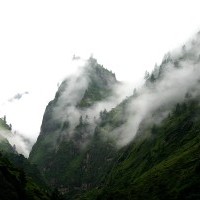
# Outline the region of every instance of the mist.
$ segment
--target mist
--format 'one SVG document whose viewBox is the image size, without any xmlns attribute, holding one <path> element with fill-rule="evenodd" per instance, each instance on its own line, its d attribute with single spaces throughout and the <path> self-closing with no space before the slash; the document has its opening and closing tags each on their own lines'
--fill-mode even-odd
<svg viewBox="0 0 200 200">
<path fill-rule="evenodd" d="M 23 96 L 29 94 L 29 92 L 25 91 L 27 92 L 19 93 L 15 94 L 12 98 L 8 99 L 8 102 L 12 102 L 16 100 L 20 100 Z"/>
<path fill-rule="evenodd" d="M 100 101 L 95 102 L 90 106 L 86 108 L 80 108 L 78 105 L 83 97 L 91 81 L 90 76 L 90 68 L 92 64 L 86 60 L 82 65 L 78 67 L 78 70 L 74 74 L 69 77 L 66 77 L 62 84 L 60 86 L 58 90 L 59 92 L 57 101 L 55 106 L 53 110 L 53 120 L 64 122 L 69 121 L 69 126 L 68 130 L 61 134 L 66 134 L 71 137 L 75 128 L 79 123 L 80 117 L 82 117 L 84 122 L 86 122 L 86 120 L 90 127 L 89 134 L 93 135 L 95 127 L 96 127 L 100 120 L 100 112 L 104 110 L 109 111 L 118 105 L 126 96 L 130 96 L 133 92 L 134 87 L 129 83 L 115 81 L 117 82 L 112 85 L 108 86 L 112 89 L 111 93 L 104 99 Z M 100 77 L 94 77 L 98 75 L 93 74 L 93 78 L 96 80 Z M 114 80 L 110 80 L 111 82 Z"/>
<path fill-rule="evenodd" d="M 3 140 L 7 139 L 11 146 L 15 148 L 12 149 L 16 150 L 17 153 L 22 154 L 26 157 L 28 157 L 28 156 L 33 144 L 33 140 L 32 142 L 31 139 L 27 138 L 21 134 L 16 132 L 12 132 L 8 130 L 0 130 L 0 143 Z"/>
<path fill-rule="evenodd" d="M 126 106 L 126 112 L 124 117 L 125 123 L 107 134 L 109 138 L 115 139 L 119 147 L 122 147 L 132 141 L 138 132 L 140 125 L 144 122 L 152 125 L 161 123 L 163 119 L 165 119 L 177 103 L 180 103 L 186 100 L 186 95 L 190 92 L 190 97 L 194 98 L 200 95 L 199 85 L 200 77 L 200 57 L 199 52 L 200 46 L 199 33 L 185 45 L 165 55 L 160 65 L 155 67 L 151 74 L 149 73 L 143 86 L 137 88 L 137 93 Z M 134 85 L 118 82 L 112 86 L 112 91 L 108 97 L 100 101 L 95 102 L 93 105 L 83 109 L 77 106 L 83 97 L 91 81 L 87 69 L 90 65 L 86 60 L 74 74 L 66 78 L 64 82 L 60 85 L 58 97 L 53 112 L 53 120 L 57 120 L 63 122 L 69 121 L 69 126 L 68 130 L 61 133 L 70 137 L 73 135 L 75 127 L 79 124 L 80 116 L 89 124 L 90 128 L 89 134 L 93 135 L 95 129 L 101 121 L 100 116 L 100 112 L 105 110 L 109 112 L 121 103 L 125 99 L 133 95 Z"/>
<path fill-rule="evenodd" d="M 122 147 L 132 141 L 138 132 L 141 124 L 144 120 L 150 124 L 159 124 L 171 111 L 176 104 L 185 101 L 185 96 L 189 91 L 191 98 L 197 97 L 200 93 L 199 89 L 200 71 L 200 56 L 199 52 L 200 46 L 199 32 L 195 37 L 190 40 L 187 44 L 165 55 L 160 65 L 155 67 L 152 73 L 149 73 L 143 86 L 137 87 L 137 93 L 128 104 L 126 107 L 126 113 L 124 117 L 126 122 L 118 128 L 116 128 L 107 135 L 115 140 L 119 147 Z M 103 100 L 94 102 L 91 106 L 84 108 L 77 106 L 83 97 L 91 81 L 90 73 L 88 70 L 90 63 L 86 60 L 79 58 L 72 61 L 73 70 L 69 76 L 64 78 L 61 84 L 58 84 L 58 91 L 55 98 L 57 99 L 53 109 L 52 120 L 62 122 L 60 123 L 69 122 L 69 126 L 67 130 L 62 131 L 57 135 L 67 135 L 70 139 L 73 134 L 76 127 L 80 122 L 80 117 L 82 117 L 84 122 L 88 123 L 90 128 L 88 134 L 93 135 L 95 129 L 101 121 L 100 116 L 100 112 L 105 110 L 109 112 L 121 103 L 125 99 L 133 95 L 135 85 L 128 83 L 116 81 L 116 83 L 112 85 L 112 92 Z M 15 134 L 8 139 L 12 145 L 16 145 L 18 152 L 27 156 L 35 140 L 35 138 L 26 139 L 25 134 Z M 8 100 L 9 103 L 25 102 L 26 98 L 31 98 L 31 93 L 26 92 L 22 93 L 18 93 Z M 96 75 L 92 78 L 99 79 Z"/>
<path fill-rule="evenodd" d="M 116 129 L 111 133 L 111 137 L 113 137 L 116 139 L 119 146 L 123 146 L 127 144 L 132 141 L 138 132 L 139 129 L 142 122 L 147 122 L 152 125 L 155 124 L 159 124 L 172 110 L 177 103 L 181 103 L 185 101 L 188 93 L 190 94 L 190 98 L 194 98 L 200 95 L 200 64 L 199 53 L 200 47 L 199 32 L 196 37 L 185 45 L 180 48 L 173 51 L 165 56 L 160 66 L 161 67 L 156 67 L 154 71 L 150 74 L 146 83 L 143 87 L 138 90 L 137 95 L 127 106 L 126 115 L 126 123 L 121 126 L 122 127 Z M 155 79 L 151 80 L 152 74 Z"/>
</svg>

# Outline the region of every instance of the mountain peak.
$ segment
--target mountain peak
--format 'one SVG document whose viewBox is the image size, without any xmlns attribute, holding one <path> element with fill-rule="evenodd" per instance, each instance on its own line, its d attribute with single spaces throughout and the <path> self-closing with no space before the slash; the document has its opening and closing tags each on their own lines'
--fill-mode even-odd
<svg viewBox="0 0 200 200">
<path fill-rule="evenodd" d="M 60 86 L 56 94 L 55 98 L 56 102 L 58 100 L 62 100 L 63 102 L 64 98 L 66 103 L 65 105 L 69 105 L 74 104 L 72 105 L 84 108 L 82 107 L 87 107 L 91 106 L 96 102 L 102 100 L 112 94 L 113 87 L 117 84 L 119 83 L 116 79 L 115 74 L 107 69 L 102 66 L 104 65 L 100 65 L 95 58 L 91 57 L 86 61 L 86 62 L 84 66 L 79 69 L 76 74 L 65 79 Z"/>
<path fill-rule="evenodd" d="M 95 58 L 91 57 L 90 57 L 86 63 L 85 68 L 89 73 L 90 71 L 89 76 L 89 78 L 95 81 L 99 81 L 100 79 L 105 82 L 103 83 L 106 84 L 108 86 L 116 83 L 117 82 L 115 74 L 111 71 L 107 70 L 109 69 L 104 68 L 104 66 L 99 64 Z"/>
</svg>

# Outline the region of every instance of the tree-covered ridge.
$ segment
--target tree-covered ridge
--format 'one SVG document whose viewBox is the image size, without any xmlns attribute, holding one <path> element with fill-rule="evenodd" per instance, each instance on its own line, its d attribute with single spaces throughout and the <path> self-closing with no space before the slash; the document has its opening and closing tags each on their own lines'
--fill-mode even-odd
<svg viewBox="0 0 200 200">
<path fill-rule="evenodd" d="M 11 130 L 12 129 L 12 125 L 10 125 L 12 124 L 8 125 L 6 120 L 6 116 L 2 117 L 4 118 L 0 118 L 0 130 L 6 129 L 7 130 Z"/>
<path fill-rule="evenodd" d="M 198 187 L 199 171 L 199 158 L 198 154 L 199 146 L 199 131 L 200 117 L 199 96 L 200 62 L 198 50 L 200 46 L 198 40 L 182 47 L 178 53 L 166 54 L 160 66 L 156 66 L 152 73 L 145 73 L 145 84 L 139 89 L 134 91 L 133 95 L 127 98 L 118 105 L 107 111 L 104 106 L 96 115 L 95 105 L 99 102 L 103 102 L 112 92 L 114 86 L 118 84 L 114 74 L 99 65 L 95 59 L 90 58 L 86 67 L 81 76 L 77 75 L 73 78 L 66 79 L 61 85 L 54 99 L 48 104 L 44 116 L 39 137 L 31 152 L 29 160 L 37 164 L 40 170 L 52 187 L 57 187 L 60 192 L 65 195 L 66 199 L 193 199 L 199 199 Z"/>
<path fill-rule="evenodd" d="M 98 134 L 98 130 L 94 130 L 99 121 L 99 112 L 95 118 L 95 116 L 89 115 L 87 109 L 89 109 L 97 103 L 103 101 L 112 95 L 113 88 L 118 84 L 114 74 L 97 63 L 97 62 L 94 58 L 90 58 L 80 75 L 64 80 L 54 98 L 48 105 L 45 112 L 41 128 L 41 132 L 30 154 L 29 160 L 33 163 L 36 163 L 50 185 L 54 187 L 58 187 L 59 191 L 71 197 L 80 195 L 83 192 L 98 185 L 105 173 L 110 167 L 116 151 L 115 147 L 108 142 L 105 142 Z M 74 121 L 69 119 L 74 113 L 68 114 L 71 109 L 78 114 L 77 123 L 73 126 Z M 71 83 L 72 87 L 72 92 L 71 89 Z"/>
<path fill-rule="evenodd" d="M 1 178 L 0 185 L 0 199 L 5 200 L 11 199 L 16 200 L 20 200 L 24 199 L 31 200 L 39 200 L 37 199 L 46 200 L 50 200 L 50 193 L 47 192 L 39 186 L 24 172 L 23 168 L 19 168 L 15 166 L 8 160 L 6 156 L 1 153 L 0 154 L 0 180 Z"/>
<path fill-rule="evenodd" d="M 6 116 L 2 117 L 4 118 L 0 118 L 0 150 L 3 150 L 4 152 L 13 153 L 15 152 L 15 150 L 9 142 L 7 138 L 11 136 L 12 135 L 11 128 L 12 130 L 12 125 L 8 125 L 6 121 Z"/>
<path fill-rule="evenodd" d="M 20 200 L 24 199 L 31 200 L 39 200 L 37 199 L 46 200 L 51 200 L 51 192 L 44 181 L 42 176 L 36 166 L 31 164 L 23 155 L 17 153 L 16 149 L 9 142 L 7 138 L 13 137 L 13 133 L 11 131 L 11 125 L 8 125 L 6 121 L 6 115 L 0 121 L 0 177 L 1 181 L 0 186 L 0 199 L 4 200 L 13 199 Z"/>
<path fill-rule="evenodd" d="M 14 153 L 15 152 L 14 148 L 10 145 L 9 141 L 5 138 L 1 138 L 0 141 L 0 150 L 3 150 L 5 152 Z"/>
<path fill-rule="evenodd" d="M 150 130 L 149 128 L 145 131 L 150 131 L 151 136 L 146 138 L 133 141 L 132 143 L 120 151 L 118 158 L 111 171 L 104 181 L 103 187 L 94 190 L 89 193 L 82 199 L 199 199 L 200 195 L 199 184 L 200 177 L 199 170 L 200 156 L 199 158 L 200 140 L 200 118 L 199 114 L 200 112 L 199 101 L 189 101 L 189 102 L 177 105 L 171 114 L 159 125 L 153 125 Z"/>
</svg>

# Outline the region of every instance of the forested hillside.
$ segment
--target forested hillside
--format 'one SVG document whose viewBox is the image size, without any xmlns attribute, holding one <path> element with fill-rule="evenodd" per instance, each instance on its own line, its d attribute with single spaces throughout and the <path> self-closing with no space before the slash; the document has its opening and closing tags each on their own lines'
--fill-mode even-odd
<svg viewBox="0 0 200 200">
<path fill-rule="evenodd" d="M 129 96 L 125 95 L 126 85 L 116 79 L 115 74 L 102 66 L 91 56 L 76 73 L 65 79 L 59 87 L 54 98 L 47 106 L 44 114 L 40 133 L 27 159 L 16 151 L 16 146 L 10 144 L 9 139 L 13 136 L 12 125 L 7 125 L 5 117 L 0 120 L 0 164 L 1 188 L 0 199 L 53 199 L 116 200 L 148 199 L 153 200 L 167 199 L 178 200 L 200 200 L 200 106 L 199 102 L 200 94 L 200 32 L 193 39 L 180 48 L 165 55 L 160 65 L 155 65 L 153 72 L 146 72 L 144 84 L 137 89 L 131 88 L 132 92 Z"/>
</svg>

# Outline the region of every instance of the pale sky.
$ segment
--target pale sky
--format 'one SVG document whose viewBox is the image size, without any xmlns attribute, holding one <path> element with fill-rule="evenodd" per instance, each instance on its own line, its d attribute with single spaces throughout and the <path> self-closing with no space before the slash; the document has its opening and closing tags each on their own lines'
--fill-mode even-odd
<svg viewBox="0 0 200 200">
<path fill-rule="evenodd" d="M 39 0 L 29 1 L 13 0 L 0 0 L 0 116 L 7 115 L 8 122 L 13 124 L 13 129 L 35 140 L 38 135 L 45 107 L 49 101 L 53 98 L 57 88 L 57 83 L 77 69 L 71 61 L 73 54 L 86 58 L 92 53 L 100 64 L 116 73 L 117 78 L 120 80 L 133 82 L 134 85 L 141 81 L 146 70 L 151 71 L 156 62 L 160 63 L 164 54 L 173 49 L 182 45 L 200 29 L 200 0 L 194 0 L 117 0 L 67 0 L 63 1 Z M 19 100 L 7 101 L 18 93 L 23 93 L 27 91 L 30 93 L 25 95 Z"/>
</svg>

